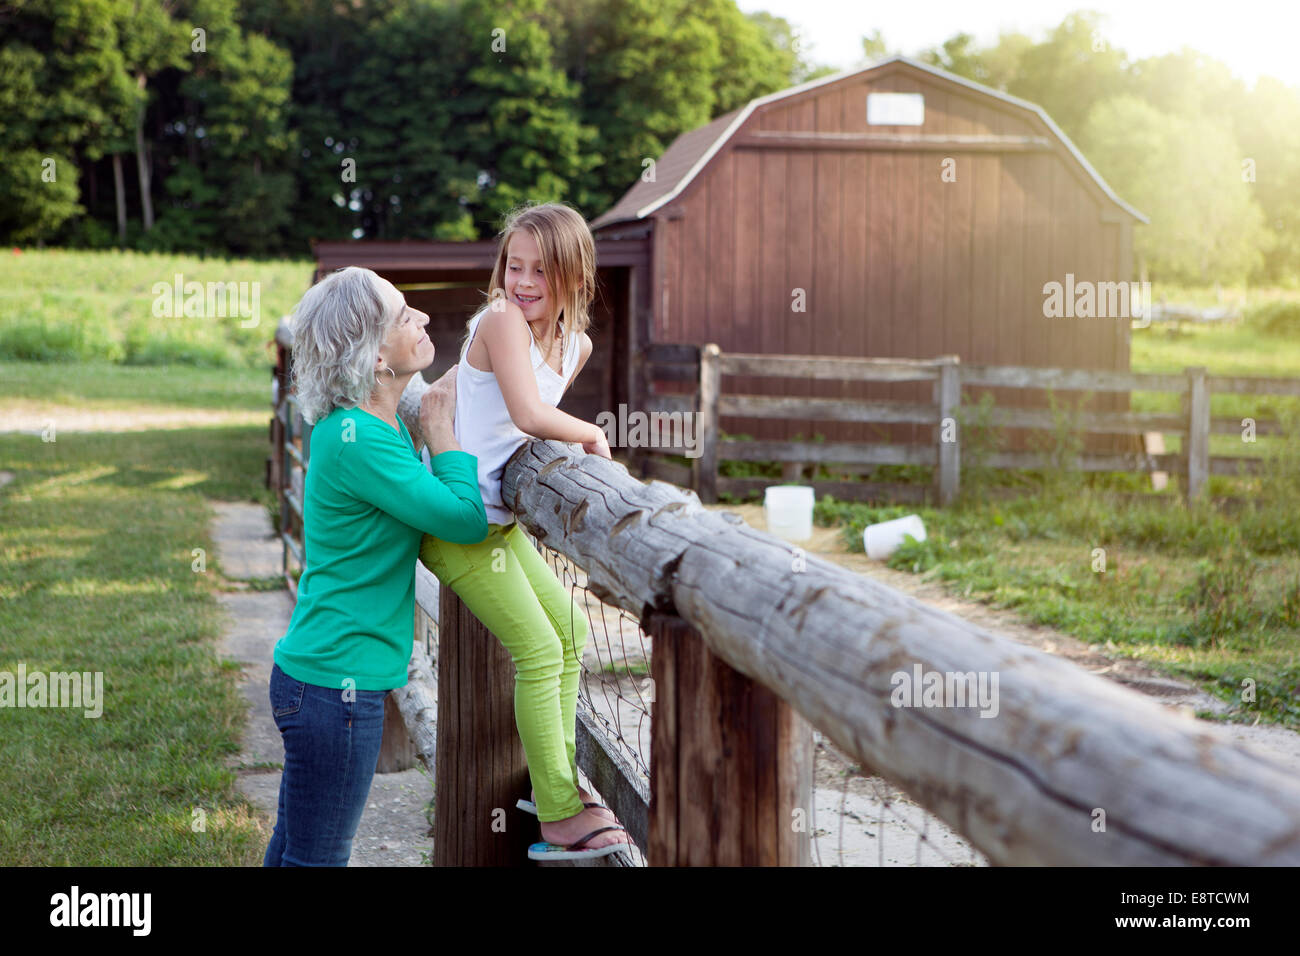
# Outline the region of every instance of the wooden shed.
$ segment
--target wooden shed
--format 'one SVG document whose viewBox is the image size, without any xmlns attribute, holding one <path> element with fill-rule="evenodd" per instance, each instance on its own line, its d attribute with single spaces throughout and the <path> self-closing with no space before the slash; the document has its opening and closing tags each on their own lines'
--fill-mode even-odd
<svg viewBox="0 0 1300 956">
<path fill-rule="evenodd" d="M 716 343 L 726 352 L 916 358 L 955 354 L 965 363 L 1129 370 L 1129 318 L 1046 318 L 1044 284 L 1132 280 L 1132 226 L 1147 219 L 1117 196 L 1052 120 L 1035 105 L 903 56 L 864 69 L 832 76 L 763 97 L 678 137 L 617 203 L 591 223 L 596 237 L 648 242 L 648 281 L 629 311 L 643 323 L 628 339 L 635 343 Z M 821 434 L 832 440 L 928 441 L 922 427 L 724 418 L 723 431 L 774 439 Z M 930 400 L 924 383 L 896 384 L 729 378 L 723 389 L 743 393 Z M 1042 403 L 1043 394 L 991 389 L 999 404 Z M 1102 394 L 1089 408 L 1127 409 L 1127 394 Z M 1090 448 L 1132 447 L 1093 435 Z"/>
</svg>

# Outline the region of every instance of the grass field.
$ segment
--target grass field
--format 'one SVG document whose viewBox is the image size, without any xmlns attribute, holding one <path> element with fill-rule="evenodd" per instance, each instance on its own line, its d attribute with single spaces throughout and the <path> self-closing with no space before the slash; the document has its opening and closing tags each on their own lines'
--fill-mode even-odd
<svg viewBox="0 0 1300 956">
<path fill-rule="evenodd" d="M 215 410 L 249 414 L 261 407 L 262 423 L 124 433 L 57 431 L 53 443 L 36 434 L 0 434 L 0 467 L 14 478 L 0 493 L 0 593 L 0 671 L 85 671 L 103 673 L 103 715 L 94 719 L 70 709 L 6 709 L 0 752 L 9 783 L 0 790 L 0 865 L 252 865 L 259 862 L 265 841 L 225 762 L 239 750 L 245 710 L 231 668 L 220 663 L 215 648 L 223 617 L 213 595 L 223 584 L 208 532 L 212 500 L 261 500 L 266 446 L 267 372 L 249 369 L 130 368 L 78 365 L 59 384 L 60 399 L 81 408 Z M 51 365 L 0 363 L 3 395 L 39 395 Z M 207 819 L 201 833 L 191 829 L 200 808 Z M 196 572 L 197 548 L 206 566 Z"/>
<path fill-rule="evenodd" d="M 94 360 L 140 365 L 181 364 L 214 367 L 250 367 L 272 359 L 267 349 L 281 315 L 288 314 L 309 283 L 314 266 L 309 262 L 261 262 L 126 252 L 33 251 L 0 253 L 0 358 L 60 362 Z M 247 283 L 236 307 L 221 294 L 208 301 L 208 283 Z M 175 293 L 155 291 L 156 284 L 171 290 L 181 276 L 181 313 L 157 315 L 175 308 Z M 203 295 L 197 298 L 185 291 L 187 282 L 201 283 Z"/>
<path fill-rule="evenodd" d="M 1267 336 L 1250 324 L 1243 322 L 1218 327 L 1209 325 L 1153 328 L 1134 331 L 1131 344 L 1131 368 L 1141 372 L 1180 373 L 1188 367 L 1205 366 L 1214 375 L 1300 377 L 1300 337 Z M 1263 420 L 1294 415 L 1300 421 L 1300 397 L 1211 394 L 1211 414 L 1216 417 Z M 1134 411 L 1176 413 L 1180 411 L 1180 397 L 1172 394 L 1133 392 L 1131 406 Z M 1254 448 L 1248 447 L 1235 435 L 1211 435 L 1210 451 L 1213 456 L 1247 456 L 1268 446 L 1269 442 L 1262 439 Z M 1178 436 L 1167 435 L 1165 444 L 1171 453 L 1179 451 L 1182 443 Z"/>
<path fill-rule="evenodd" d="M 1230 720 L 1276 722 L 1300 728 L 1300 524 L 1293 505 L 1267 502 L 1230 516 L 1207 507 L 1187 511 L 1177 504 L 1118 502 L 1102 488 L 1063 484 L 1046 492 L 996 504 L 975 500 L 947 510 L 923 507 L 874 507 L 825 499 L 814 509 L 819 525 L 842 527 L 847 547 L 861 552 L 864 526 L 915 512 L 925 521 L 927 541 L 902 547 L 888 561 L 891 567 L 933 577 L 956 594 L 1015 611 L 1027 620 L 1059 630 L 1191 680 L 1237 708 Z M 1242 691 L 1253 686 L 1255 700 L 1243 700 Z"/>
</svg>

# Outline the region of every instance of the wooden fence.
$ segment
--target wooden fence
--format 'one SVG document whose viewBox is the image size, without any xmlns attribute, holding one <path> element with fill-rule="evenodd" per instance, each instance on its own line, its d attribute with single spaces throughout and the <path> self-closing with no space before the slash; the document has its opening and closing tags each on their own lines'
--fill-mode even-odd
<svg viewBox="0 0 1300 956">
<path fill-rule="evenodd" d="M 1156 864 L 1300 865 L 1300 784 L 1282 766 L 1233 742 L 1220 728 L 1174 714 L 1145 697 L 1054 657 L 957 619 L 750 527 L 733 514 L 705 510 L 694 493 L 660 481 L 639 482 L 622 465 L 552 441 L 530 440 L 507 462 L 502 497 L 529 533 L 585 570 L 590 590 L 630 613 L 651 633 L 655 694 L 649 804 L 625 767 L 603 750 L 599 730 L 584 723 L 579 751 L 583 768 L 655 864 L 802 864 L 808 861 L 808 834 L 798 824 L 809 803 L 809 723 L 862 764 L 892 781 L 973 843 L 994 864 L 1150 865 Z M 523 863 L 520 845 L 535 834 L 509 814 L 528 786 L 513 725 L 508 657 L 447 589 L 440 590 L 436 663 L 413 654 L 411 683 L 393 699 L 411 738 L 393 746 L 413 748 L 436 775 L 435 863 Z M 400 410 L 418 441 L 418 378 Z M 897 692 L 915 676 L 915 697 Z"/>
<path fill-rule="evenodd" d="M 695 494 L 659 481 L 642 485 L 617 463 L 579 453 L 560 443 L 532 440 L 510 459 L 503 476 L 503 498 L 531 533 L 587 570 L 591 588 L 648 622 L 658 613 L 679 616 L 701 648 L 787 703 L 848 753 L 895 783 L 973 843 L 995 864 L 1276 864 L 1300 861 L 1300 784 L 1280 765 L 1238 746 L 1219 728 L 1177 715 L 1143 696 L 1053 657 L 950 616 L 748 526 L 735 515 L 704 510 Z M 745 721 L 735 710 L 711 706 L 696 732 L 722 742 L 723 759 L 686 758 L 697 742 L 656 734 L 655 753 L 676 754 L 673 767 L 703 768 L 701 786 L 675 790 L 678 831 L 707 839 L 750 811 L 710 799 L 713 789 L 757 761 L 753 754 L 725 742 Z M 786 781 L 798 778 L 796 753 L 770 773 L 759 817 L 789 827 Z M 978 710 L 965 698 L 922 701 L 920 684 L 931 685 L 930 674 L 956 688 L 981 679 L 996 687 L 990 706 Z M 651 849 L 656 845 L 655 814 L 662 764 L 652 767 Z M 918 673 L 917 698 L 903 702 L 896 691 Z M 677 705 L 697 709 L 699 701 L 682 697 Z"/>
<path fill-rule="evenodd" d="M 282 572 L 290 592 L 296 600 L 298 579 L 304 566 L 302 523 L 304 480 L 310 449 L 311 425 L 305 421 L 291 385 L 293 336 L 289 320 L 281 319 L 276 332 L 277 365 L 273 371 L 272 414 L 270 425 L 271 453 L 267 461 L 267 485 L 276 495 L 279 520 L 277 530 L 282 546 Z"/>
<path fill-rule="evenodd" d="M 803 465 L 829 463 L 854 469 L 884 465 L 931 466 L 934 476 L 930 487 L 883 482 L 811 481 L 817 492 L 844 498 L 951 502 L 960 490 L 964 425 L 956 421 L 973 410 L 961 404 L 966 387 L 1112 392 L 1163 392 L 1182 396 L 1183 414 L 1100 411 L 1076 412 L 1078 430 L 1094 434 L 1143 436 L 1154 433 L 1179 435 L 1183 444 L 1181 453 L 1081 454 L 1064 463 L 1083 471 L 1173 473 L 1182 476 L 1188 498 L 1199 496 L 1210 475 L 1257 474 L 1262 462 L 1258 456 L 1210 456 L 1210 434 L 1242 434 L 1242 420 L 1210 417 L 1210 395 L 1221 393 L 1300 397 L 1300 379 L 1209 375 L 1204 367 L 1188 367 L 1181 375 L 963 364 L 955 355 L 928 360 L 724 353 L 716 346 L 657 345 L 647 350 L 647 380 L 695 382 L 694 393 L 656 394 L 646 412 L 668 417 L 698 414 L 699 447 L 691 449 L 680 443 L 630 449 L 640 473 L 695 488 L 704 502 L 715 502 L 720 492 L 742 495 L 772 484 L 772 479 L 720 477 L 719 460 L 783 462 L 786 480 L 797 480 Z M 933 426 L 933 441 L 925 446 L 881 443 L 744 440 L 720 437 L 719 420 L 725 416 Z M 864 382 L 932 382 L 932 397 L 929 403 L 792 396 L 729 394 L 721 387 L 725 374 Z M 994 408 L 989 425 L 1051 432 L 1058 426 L 1050 408 Z M 1032 452 L 994 452 L 981 462 L 989 468 L 1046 470 L 1061 464 L 1045 454 Z M 1257 419 L 1253 425 L 1256 436 L 1284 434 L 1277 420 Z M 663 458 L 693 453 L 690 467 Z"/>
</svg>

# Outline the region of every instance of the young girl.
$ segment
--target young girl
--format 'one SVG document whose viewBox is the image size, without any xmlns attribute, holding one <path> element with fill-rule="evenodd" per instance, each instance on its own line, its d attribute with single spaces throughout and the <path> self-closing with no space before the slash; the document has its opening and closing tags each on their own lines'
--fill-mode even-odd
<svg viewBox="0 0 1300 956">
<path fill-rule="evenodd" d="M 503 503 L 500 484 L 506 461 L 529 436 L 581 443 L 585 452 L 611 457 L 603 430 L 557 409 L 561 397 L 591 355 L 592 343 L 586 333 L 595 280 L 594 242 L 583 218 L 567 205 L 547 204 L 526 206 L 507 217 L 490 282 L 489 302 L 470 320 L 456 375 L 455 436 L 465 451 L 477 457 L 479 485 L 489 523 L 489 536 L 479 544 L 463 545 L 425 535 L 420 559 L 508 649 L 516 666 L 515 714 L 529 769 L 544 841 L 529 848 L 530 859 L 567 859 L 605 855 L 627 845 L 627 836 L 608 811 L 580 789 L 576 763 L 575 726 L 580 662 L 589 629 L 586 620 Z M 505 554 L 504 574 L 493 555 Z"/>
</svg>

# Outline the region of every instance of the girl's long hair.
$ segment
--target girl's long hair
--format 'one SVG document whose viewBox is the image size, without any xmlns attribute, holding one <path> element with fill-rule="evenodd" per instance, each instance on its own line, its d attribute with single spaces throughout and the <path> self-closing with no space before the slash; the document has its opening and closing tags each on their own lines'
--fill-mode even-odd
<svg viewBox="0 0 1300 956">
<path fill-rule="evenodd" d="M 504 284 L 509 240 L 516 231 L 527 230 L 539 248 L 549 296 L 557 296 L 561 303 L 559 321 L 565 348 L 570 336 L 582 334 L 591 326 L 590 312 L 595 292 L 595 256 L 594 241 L 587 223 L 576 210 L 562 203 L 524 204 L 508 214 L 499 235 L 497 254 L 486 297 L 485 310 L 496 296 L 505 296 Z M 468 326 L 461 342 L 462 352 L 469 335 Z"/>
</svg>

